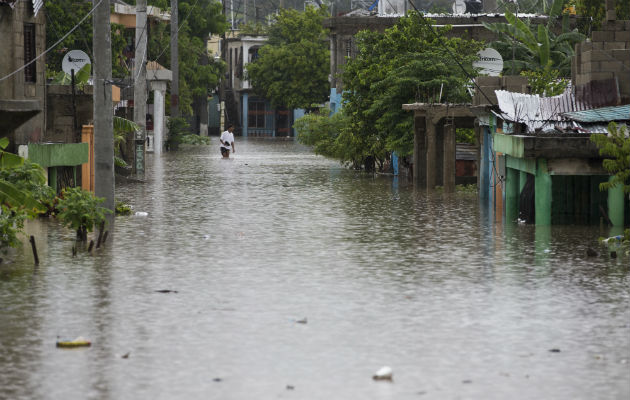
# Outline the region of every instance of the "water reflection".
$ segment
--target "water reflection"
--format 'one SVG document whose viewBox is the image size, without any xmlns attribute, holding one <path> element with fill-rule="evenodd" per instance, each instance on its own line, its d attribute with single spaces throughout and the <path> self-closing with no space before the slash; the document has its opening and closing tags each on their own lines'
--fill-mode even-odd
<svg viewBox="0 0 630 400">
<path fill-rule="evenodd" d="M 92 255 L 71 256 L 72 233 L 49 221 L 38 223 L 41 266 L 35 274 L 27 250 L 18 255 L 17 263 L 0 266 L 0 385 L 9 398 L 156 398 L 211 398 L 232 399 L 294 397 L 306 399 L 335 398 L 430 398 L 521 399 L 626 398 L 630 393 L 628 378 L 630 353 L 627 259 L 585 258 L 585 252 L 602 233 L 597 227 L 554 227 L 544 231 L 527 225 L 498 225 L 472 194 L 446 195 L 414 189 L 403 177 L 368 175 L 340 167 L 336 162 L 320 158 L 290 140 L 239 140 L 239 152 L 232 160 L 221 160 L 215 145 L 147 158 L 147 183 L 118 185 L 117 195 L 149 216 L 118 218 L 109 244 Z M 63 351 L 53 347 L 57 336 L 71 338 L 81 335 L 91 338 L 95 344 L 89 349 Z M 371 375 L 384 364 L 394 369 L 394 383 L 372 382 Z M 307 325 L 294 322 L 307 316 Z M 158 293 L 165 288 L 178 293 Z"/>
</svg>

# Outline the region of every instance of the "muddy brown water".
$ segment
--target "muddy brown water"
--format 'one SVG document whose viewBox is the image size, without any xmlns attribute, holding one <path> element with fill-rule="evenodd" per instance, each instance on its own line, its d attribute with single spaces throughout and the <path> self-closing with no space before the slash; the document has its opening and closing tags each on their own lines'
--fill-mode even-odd
<svg viewBox="0 0 630 400">
<path fill-rule="evenodd" d="M 33 222 L 27 229 L 37 237 L 40 265 L 34 269 L 28 246 L 18 250 L 12 263 L 0 264 L 0 398 L 5 399 L 533 399 L 625 399 L 630 397 L 630 323 L 628 258 L 586 257 L 587 247 L 597 248 L 596 238 L 608 234 L 597 227 L 556 227 L 546 230 L 530 226 L 493 224 L 474 194 L 461 193 L 451 196 L 419 192 L 402 179 L 351 171 L 289 140 L 237 139 L 237 152 L 232 160 L 220 160 L 217 137 L 211 146 L 185 149 L 147 160 L 147 183 L 117 185 L 117 196 L 149 216 L 118 217 L 106 245 L 92 255 L 82 252 L 72 259 L 73 233 L 52 221 Z M 54 347 L 58 338 L 72 338 L 83 336 L 93 341 L 90 348 L 67 350 Z M 393 369 L 393 381 L 372 381 L 372 374 L 385 364 Z"/>
</svg>

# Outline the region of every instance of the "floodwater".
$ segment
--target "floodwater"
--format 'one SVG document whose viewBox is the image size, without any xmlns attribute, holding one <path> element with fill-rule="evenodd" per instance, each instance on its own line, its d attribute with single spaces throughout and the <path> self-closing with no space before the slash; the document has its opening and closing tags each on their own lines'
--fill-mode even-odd
<svg viewBox="0 0 630 400">
<path fill-rule="evenodd" d="M 630 397 L 630 322 L 628 257 L 586 257 L 587 247 L 599 249 L 596 238 L 609 234 L 598 227 L 562 227 L 536 231 L 533 226 L 493 224 L 473 194 L 429 195 L 392 176 L 374 176 L 345 169 L 336 162 L 315 155 L 293 141 L 237 138 L 237 152 L 233 160 L 220 160 L 217 137 L 211 146 L 190 148 L 147 160 L 147 183 L 118 184 L 117 196 L 149 216 L 118 217 L 104 248 L 72 257 L 73 233 L 51 220 L 28 225 L 36 235 L 41 264 L 35 269 L 29 246 L 16 252 L 13 263 L 0 265 L 0 399 L 567 399 L 626 399 Z M 93 341 L 90 349 L 56 349 L 57 338 L 73 339 L 80 335 Z M 392 382 L 371 380 L 373 373 L 386 364 L 394 370 Z"/>
</svg>

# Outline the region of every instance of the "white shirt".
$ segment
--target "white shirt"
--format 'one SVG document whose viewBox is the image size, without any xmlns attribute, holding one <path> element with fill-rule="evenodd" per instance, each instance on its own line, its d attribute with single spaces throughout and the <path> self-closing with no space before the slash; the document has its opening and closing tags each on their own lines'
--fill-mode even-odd
<svg viewBox="0 0 630 400">
<path fill-rule="evenodd" d="M 220 140 L 223 142 L 220 146 L 221 147 L 229 149 L 232 142 L 233 143 L 234 142 L 234 138 L 233 133 L 226 130 L 221 135 Z M 223 143 L 225 143 L 227 144 L 223 144 Z"/>
</svg>

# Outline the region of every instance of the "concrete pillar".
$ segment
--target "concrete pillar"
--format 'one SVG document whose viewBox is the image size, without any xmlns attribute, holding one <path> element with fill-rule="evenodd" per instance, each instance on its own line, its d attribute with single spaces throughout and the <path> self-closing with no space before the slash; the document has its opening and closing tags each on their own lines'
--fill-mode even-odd
<svg viewBox="0 0 630 400">
<path fill-rule="evenodd" d="M 414 143 L 413 166 L 413 174 L 414 184 L 418 187 L 426 188 L 427 155 L 426 140 L 426 122 L 424 117 L 420 116 L 414 116 Z"/>
<path fill-rule="evenodd" d="M 516 221 L 518 217 L 519 205 L 520 183 L 520 176 L 519 171 L 511 168 L 506 168 L 507 170 L 505 186 L 506 198 L 505 210 L 506 214 L 506 220 L 510 222 Z"/>
<path fill-rule="evenodd" d="M 490 155 L 489 130 L 487 126 L 482 126 L 480 130 L 480 153 L 479 168 L 478 172 L 479 176 L 479 195 L 482 200 L 489 200 L 490 186 Z"/>
<path fill-rule="evenodd" d="M 548 172 L 546 159 L 538 159 L 537 162 L 535 180 L 535 225 L 551 225 L 552 188 L 552 183 L 551 176 Z"/>
<path fill-rule="evenodd" d="M 151 81 L 151 88 L 154 92 L 154 141 L 153 146 L 154 150 L 154 154 L 159 156 L 162 152 L 165 133 L 165 94 L 167 87 L 167 83 L 164 81 Z"/>
<path fill-rule="evenodd" d="M 456 159 L 456 146 L 455 127 L 454 123 L 444 124 L 444 138 L 443 142 L 444 146 L 443 161 L 443 187 L 445 193 L 451 193 L 455 192 Z"/>
<path fill-rule="evenodd" d="M 243 93 L 242 104 L 242 122 L 243 120 L 242 127 L 242 136 L 247 138 L 248 134 L 248 93 Z"/>
<path fill-rule="evenodd" d="M 110 15 L 110 0 L 103 0 L 93 14 L 93 51 L 94 59 L 92 64 L 94 84 L 93 93 L 94 137 L 95 187 L 95 196 L 106 198 L 102 206 L 110 210 L 115 210 L 114 191 L 115 180 L 114 176 L 113 109 L 111 80 L 112 76 L 111 36 Z M 113 214 L 109 214 L 108 221 L 111 225 L 114 221 Z M 94 5 L 99 4 L 97 0 L 93 0 Z"/>
<path fill-rule="evenodd" d="M 624 196 L 623 185 L 619 184 L 609 189 L 608 190 L 608 215 L 610 220 L 615 227 L 623 227 L 624 223 L 624 202 L 625 198 Z M 613 177 L 609 177 L 609 181 L 612 181 Z"/>
<path fill-rule="evenodd" d="M 427 116 L 426 121 L 426 185 L 427 189 L 432 190 L 435 188 L 436 182 L 435 170 L 436 158 L 437 157 L 436 152 L 437 141 L 436 134 L 436 127 L 429 116 Z"/>
<path fill-rule="evenodd" d="M 139 175 L 145 174 L 145 150 L 146 128 L 147 102 L 147 95 L 146 64 L 148 57 L 147 38 L 148 34 L 147 23 L 147 0 L 137 0 L 136 2 L 135 55 L 134 67 L 132 71 L 133 75 L 134 93 L 134 121 L 140 128 L 135 137 L 136 142 L 134 147 L 135 153 L 134 172 Z"/>
</svg>

